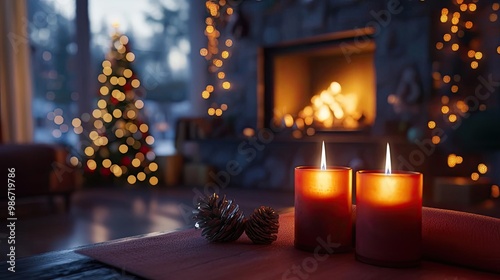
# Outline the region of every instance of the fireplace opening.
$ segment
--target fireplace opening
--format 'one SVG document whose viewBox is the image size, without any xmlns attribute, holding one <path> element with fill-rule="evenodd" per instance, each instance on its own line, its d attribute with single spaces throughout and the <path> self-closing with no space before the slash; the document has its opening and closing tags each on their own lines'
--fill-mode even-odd
<svg viewBox="0 0 500 280">
<path fill-rule="evenodd" d="M 374 61 L 375 41 L 365 32 L 356 31 L 342 32 L 319 37 L 263 48 L 261 54 L 261 96 L 263 100 L 263 118 L 264 126 L 276 125 L 285 127 L 311 135 L 319 131 L 339 131 L 362 130 L 369 127 L 374 123 L 376 114 L 376 83 Z"/>
</svg>

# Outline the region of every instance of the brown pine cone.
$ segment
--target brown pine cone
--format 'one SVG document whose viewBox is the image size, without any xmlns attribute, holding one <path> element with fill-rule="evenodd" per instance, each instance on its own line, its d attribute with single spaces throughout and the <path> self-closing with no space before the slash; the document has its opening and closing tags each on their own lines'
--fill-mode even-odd
<svg viewBox="0 0 500 280">
<path fill-rule="evenodd" d="M 198 203 L 197 210 L 193 210 L 193 218 L 196 222 L 195 227 L 198 229 L 202 229 L 202 235 L 211 242 L 229 242 L 238 239 L 243 233 L 245 226 L 245 218 L 238 205 L 232 200 L 227 200 L 225 196 L 220 200 L 218 195 L 214 193 L 213 195 L 200 198 Z"/>
<path fill-rule="evenodd" d="M 279 214 L 275 212 L 274 208 L 262 206 L 254 210 L 254 211 L 247 221 L 246 226 L 245 232 L 252 242 L 258 244 L 269 244 L 273 242 L 277 239 L 277 235 L 279 227 Z"/>
</svg>

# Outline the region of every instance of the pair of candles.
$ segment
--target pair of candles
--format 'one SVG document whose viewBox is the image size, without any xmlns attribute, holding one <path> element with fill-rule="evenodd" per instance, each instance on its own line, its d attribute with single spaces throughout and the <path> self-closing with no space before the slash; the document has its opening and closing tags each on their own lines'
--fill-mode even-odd
<svg viewBox="0 0 500 280">
<path fill-rule="evenodd" d="M 355 250 L 357 259 L 363 262 L 382 266 L 405 267 L 417 265 L 420 259 L 421 235 L 422 189 L 422 173 L 398 171 L 391 172 L 390 154 L 389 145 L 387 144 L 385 172 L 368 170 L 356 172 L 356 243 Z M 313 167 L 296 167 L 295 172 L 295 239 L 294 244 L 296 248 L 317 253 L 322 250 L 319 244 L 334 244 L 326 251 L 333 252 L 344 252 L 350 250 L 352 242 L 352 169 L 348 167 L 327 167 L 324 144 L 322 145 L 321 169 Z"/>
</svg>

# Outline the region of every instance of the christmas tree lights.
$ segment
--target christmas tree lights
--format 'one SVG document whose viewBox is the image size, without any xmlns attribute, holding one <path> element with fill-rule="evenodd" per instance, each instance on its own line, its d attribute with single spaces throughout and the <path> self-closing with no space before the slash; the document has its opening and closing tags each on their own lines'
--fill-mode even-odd
<svg viewBox="0 0 500 280">
<path fill-rule="evenodd" d="M 102 63 L 102 73 L 97 77 L 101 85 L 99 89 L 99 97 L 96 108 L 91 112 L 93 128 L 88 135 L 91 144 L 82 149 L 87 159 L 84 165 L 86 176 L 90 181 L 103 182 L 126 182 L 132 185 L 139 183 L 158 185 L 158 179 L 156 175 L 158 168 L 152 148 L 155 139 L 149 134 L 149 127 L 141 115 L 141 110 L 144 106 L 144 102 L 140 98 L 140 81 L 130 65 L 135 60 L 135 56 L 129 48 L 129 41 L 128 37 L 117 32 L 112 37 L 112 45 L 107 57 Z M 76 130 L 82 130 L 81 119 L 74 119 L 72 123 Z"/>
</svg>

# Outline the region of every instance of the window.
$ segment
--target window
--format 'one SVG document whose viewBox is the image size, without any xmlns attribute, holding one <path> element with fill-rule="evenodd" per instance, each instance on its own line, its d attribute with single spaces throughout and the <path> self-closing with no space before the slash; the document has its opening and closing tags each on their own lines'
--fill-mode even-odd
<svg viewBox="0 0 500 280">
<path fill-rule="evenodd" d="M 111 0 L 105 1 L 89 0 L 89 14 L 91 38 L 91 80 L 88 84 L 95 85 L 91 92 L 79 93 L 75 88 L 75 78 L 78 72 L 78 68 L 74 61 L 77 54 L 75 16 L 75 0 L 29 0 L 30 41 L 33 47 L 32 58 L 34 86 L 35 89 L 33 107 L 35 118 L 35 141 L 44 142 L 59 142 L 75 146 L 79 140 L 79 136 L 73 132 L 71 124 L 72 119 L 91 112 L 79 112 L 77 103 L 83 99 L 92 99 L 91 104 L 95 106 L 98 95 L 97 77 L 101 69 L 101 64 L 105 57 L 111 43 L 111 35 L 116 27 L 119 32 L 126 34 L 130 39 L 132 50 L 136 56 L 133 67 L 139 75 L 144 94 L 142 97 L 145 102 L 143 112 L 151 128 L 150 132 L 155 138 L 155 151 L 159 154 L 172 153 L 174 132 L 176 119 L 190 108 L 187 100 L 188 88 L 190 43 L 188 39 L 188 23 L 189 1 L 163 0 L 138 1 L 128 0 Z"/>
</svg>

